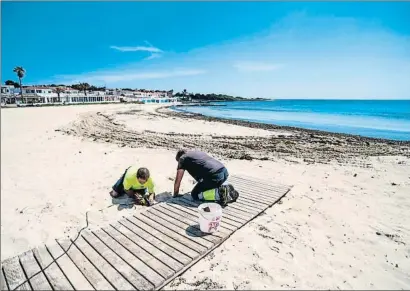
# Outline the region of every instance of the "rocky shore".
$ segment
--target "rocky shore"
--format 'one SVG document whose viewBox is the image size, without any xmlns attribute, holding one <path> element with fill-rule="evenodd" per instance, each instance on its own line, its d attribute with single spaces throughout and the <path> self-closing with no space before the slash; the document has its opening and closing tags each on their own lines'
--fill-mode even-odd
<svg viewBox="0 0 410 291">
<path fill-rule="evenodd" d="M 217 156 L 230 159 L 249 160 L 273 160 L 279 158 L 283 158 L 290 161 L 312 163 L 328 163 L 334 161 L 341 163 L 350 162 L 360 166 L 367 167 L 366 158 L 370 156 L 403 156 L 410 157 L 410 142 L 386 140 L 343 134 L 324 132 L 320 131 L 250 122 L 209 117 L 201 115 L 175 111 L 167 107 L 162 107 L 150 112 L 146 111 L 125 110 L 109 113 L 96 112 L 83 115 L 69 126 L 58 130 L 66 134 L 72 134 L 99 141 L 119 144 L 122 147 L 140 147 L 174 149 L 183 147 L 201 149 Z M 132 118 L 140 118 L 157 119 L 161 118 L 170 119 L 185 123 L 189 126 L 189 121 L 196 120 L 214 123 L 221 123 L 255 129 L 261 129 L 277 134 L 266 136 L 239 136 L 218 134 L 217 130 L 212 134 L 188 134 L 172 132 L 158 132 L 147 129 L 140 131 L 128 128 L 126 122 L 119 122 L 117 117 L 126 115 Z"/>
</svg>

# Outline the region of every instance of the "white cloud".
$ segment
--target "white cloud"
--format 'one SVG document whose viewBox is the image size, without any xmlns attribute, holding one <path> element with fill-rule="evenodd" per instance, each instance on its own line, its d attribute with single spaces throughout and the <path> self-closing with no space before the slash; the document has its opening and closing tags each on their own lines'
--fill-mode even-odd
<svg viewBox="0 0 410 291">
<path fill-rule="evenodd" d="M 237 69 L 239 71 L 246 72 L 271 71 L 276 70 L 284 66 L 280 64 L 277 64 L 265 63 L 259 62 L 241 61 L 233 64 L 233 67 Z"/>
<path fill-rule="evenodd" d="M 144 59 L 145 60 L 150 60 L 162 57 L 162 54 L 158 53 L 152 53 L 152 54 Z"/>
<path fill-rule="evenodd" d="M 160 49 L 152 46 L 137 46 L 133 47 L 123 46 L 110 46 L 111 49 L 114 49 L 123 52 L 127 52 L 144 51 L 154 53 L 160 53 L 164 52 Z"/>
<path fill-rule="evenodd" d="M 150 60 L 162 57 L 163 52 L 160 48 L 155 47 L 150 43 L 148 41 L 144 41 L 144 43 L 148 45 L 146 46 L 137 46 L 133 47 L 127 46 L 110 46 L 110 48 L 121 52 L 139 52 L 137 51 L 144 52 L 148 52 L 151 54 L 147 57 L 143 59 L 146 60 Z"/>
</svg>

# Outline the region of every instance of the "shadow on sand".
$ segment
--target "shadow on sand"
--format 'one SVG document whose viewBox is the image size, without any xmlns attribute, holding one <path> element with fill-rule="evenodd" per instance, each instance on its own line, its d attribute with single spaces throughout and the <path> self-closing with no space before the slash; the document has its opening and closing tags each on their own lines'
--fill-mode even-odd
<svg viewBox="0 0 410 291">
<path fill-rule="evenodd" d="M 186 234 L 192 237 L 202 237 L 209 236 L 210 234 L 202 232 L 200 229 L 199 224 L 194 224 L 196 225 L 192 225 L 186 228 Z"/>
</svg>

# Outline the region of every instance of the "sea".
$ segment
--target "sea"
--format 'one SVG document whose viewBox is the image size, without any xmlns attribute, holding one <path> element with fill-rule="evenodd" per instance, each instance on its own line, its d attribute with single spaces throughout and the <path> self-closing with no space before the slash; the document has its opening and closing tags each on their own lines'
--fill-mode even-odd
<svg viewBox="0 0 410 291">
<path fill-rule="evenodd" d="M 339 133 L 353 134 L 368 137 L 388 139 L 393 140 L 410 141 L 410 100 L 291 100 L 277 99 L 269 101 L 246 101 L 224 102 L 211 103 L 210 106 L 186 106 L 176 107 L 173 109 L 181 111 L 201 114 L 212 117 L 241 120 L 285 126 L 289 126 L 310 129 Z"/>
</svg>

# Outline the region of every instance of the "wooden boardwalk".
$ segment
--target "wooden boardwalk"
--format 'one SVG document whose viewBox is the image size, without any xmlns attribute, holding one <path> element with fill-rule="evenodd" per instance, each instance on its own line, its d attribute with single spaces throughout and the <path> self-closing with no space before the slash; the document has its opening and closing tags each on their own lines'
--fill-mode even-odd
<svg viewBox="0 0 410 291">
<path fill-rule="evenodd" d="M 291 187 L 272 183 L 249 177 L 233 176 L 228 179 L 241 195 L 238 201 L 224 208 L 222 220 L 219 231 L 211 235 L 205 235 L 199 229 L 197 208 L 198 204 L 192 201 L 189 195 L 178 198 L 174 198 L 146 209 L 142 212 L 95 231 L 84 230 L 76 241 L 65 239 L 56 241 L 56 244 L 42 246 L 3 261 L 0 276 L 2 290 L 159 290 L 198 261 L 230 237 L 230 235 L 278 201 L 289 191 Z"/>
</svg>

